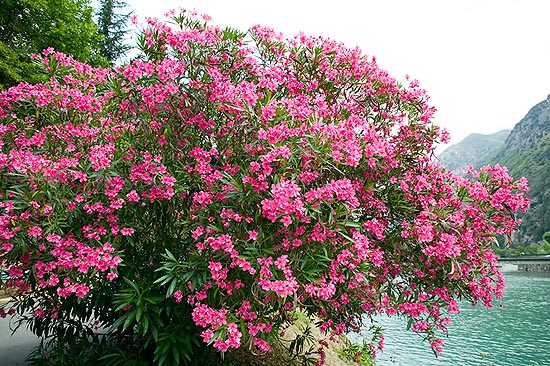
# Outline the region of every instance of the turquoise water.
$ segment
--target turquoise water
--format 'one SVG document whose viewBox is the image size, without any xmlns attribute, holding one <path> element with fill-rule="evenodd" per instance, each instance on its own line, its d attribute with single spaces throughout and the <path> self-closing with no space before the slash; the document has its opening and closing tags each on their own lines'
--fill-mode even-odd
<svg viewBox="0 0 550 366">
<path fill-rule="evenodd" d="M 550 273 L 537 273 L 510 272 L 505 274 L 507 286 L 504 298 L 495 302 L 494 306 L 491 310 L 481 306 L 472 307 L 468 304 L 461 304 L 461 314 L 453 316 L 453 322 L 449 327 L 449 336 L 445 340 L 444 352 L 436 358 L 427 343 L 422 343 L 419 336 L 406 330 L 403 320 L 391 318 L 378 319 L 385 330 L 385 347 L 383 352 L 378 354 L 376 366 L 490 366 L 530 366 L 535 365 L 550 366 Z"/>
</svg>

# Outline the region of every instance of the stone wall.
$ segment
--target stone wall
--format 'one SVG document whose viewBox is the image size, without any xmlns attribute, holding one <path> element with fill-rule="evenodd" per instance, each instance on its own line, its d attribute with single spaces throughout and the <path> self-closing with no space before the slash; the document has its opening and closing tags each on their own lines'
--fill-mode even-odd
<svg viewBox="0 0 550 366">
<path fill-rule="evenodd" d="M 518 264 L 518 271 L 531 272 L 550 272 L 550 263 L 528 263 L 524 264 Z"/>
<path fill-rule="evenodd" d="M 8 298 L 12 295 L 11 294 L 8 290 L 4 289 L 0 289 L 0 299 L 7 298 Z"/>
</svg>

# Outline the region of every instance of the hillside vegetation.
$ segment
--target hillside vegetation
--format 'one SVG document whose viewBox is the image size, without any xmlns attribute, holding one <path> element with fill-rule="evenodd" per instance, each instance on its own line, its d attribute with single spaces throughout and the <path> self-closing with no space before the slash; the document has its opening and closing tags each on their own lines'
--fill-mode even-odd
<svg viewBox="0 0 550 366">
<path fill-rule="evenodd" d="M 508 167 L 510 174 L 515 177 L 525 176 L 528 180 L 531 189 L 527 196 L 531 199 L 531 207 L 523 217 L 523 221 L 517 236 L 518 241 L 526 244 L 538 241 L 542 238 L 545 232 L 550 231 L 550 104 L 550 95 L 547 99 L 535 105 L 515 127 L 506 140 L 504 145 L 488 162 L 492 164 L 498 163 Z"/>
</svg>

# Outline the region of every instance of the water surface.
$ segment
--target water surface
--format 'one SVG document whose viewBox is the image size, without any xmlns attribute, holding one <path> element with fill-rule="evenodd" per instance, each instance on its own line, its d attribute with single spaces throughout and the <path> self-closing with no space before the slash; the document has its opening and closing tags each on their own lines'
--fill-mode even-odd
<svg viewBox="0 0 550 366">
<path fill-rule="evenodd" d="M 453 315 L 453 322 L 449 327 L 449 337 L 444 339 L 445 343 L 444 352 L 436 358 L 427 343 L 422 343 L 419 336 L 406 330 L 404 320 L 392 318 L 378 319 L 385 330 L 385 347 L 383 352 L 378 355 L 376 366 L 478 366 L 482 365 L 505 366 L 550 366 L 550 273 L 505 272 L 506 287 L 505 298 L 495 301 L 493 309 L 488 309 L 480 305 L 473 307 L 466 303 L 461 304 L 461 314 Z"/>
</svg>

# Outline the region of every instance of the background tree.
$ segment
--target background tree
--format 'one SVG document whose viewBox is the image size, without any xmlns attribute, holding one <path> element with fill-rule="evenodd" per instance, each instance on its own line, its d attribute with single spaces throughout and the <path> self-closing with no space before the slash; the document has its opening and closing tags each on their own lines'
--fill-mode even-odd
<svg viewBox="0 0 550 366">
<path fill-rule="evenodd" d="M 30 54 L 37 53 L 51 46 L 58 51 L 73 55 L 75 59 L 95 65 L 104 64 L 99 52 L 99 38 L 96 25 L 93 20 L 93 9 L 88 0 L 0 0 L 0 87 L 4 88 L 22 81 L 38 82 L 41 78 L 37 68 L 33 63 Z"/>
<path fill-rule="evenodd" d="M 100 0 L 100 6 L 97 15 L 97 23 L 99 28 L 98 32 L 103 38 L 100 44 L 100 52 L 103 57 L 113 63 L 127 52 L 131 47 L 125 41 L 125 37 L 129 31 L 127 28 L 127 21 L 132 12 L 126 13 L 121 13 L 120 10 L 128 6 L 124 1 L 116 0 Z"/>
</svg>

